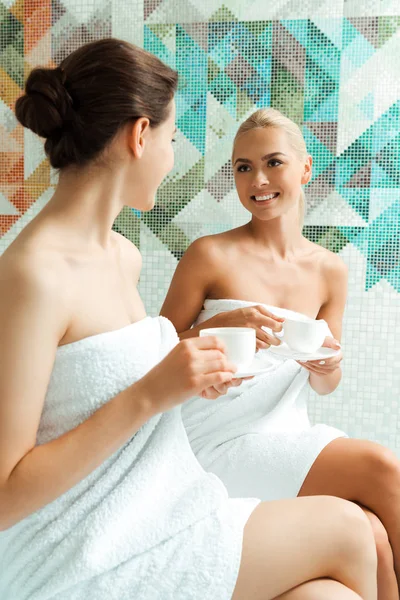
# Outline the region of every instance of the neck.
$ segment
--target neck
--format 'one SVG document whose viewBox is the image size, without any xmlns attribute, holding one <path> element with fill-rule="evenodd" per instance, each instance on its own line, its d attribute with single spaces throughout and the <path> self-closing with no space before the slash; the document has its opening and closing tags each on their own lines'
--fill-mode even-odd
<svg viewBox="0 0 400 600">
<path fill-rule="evenodd" d="M 88 246 L 105 248 L 109 245 L 113 223 L 124 205 L 124 197 L 126 193 L 126 183 L 123 168 L 113 171 L 111 169 L 98 167 L 79 171 L 68 170 L 60 173 L 58 185 L 53 196 L 41 213 L 41 218 L 53 220 L 68 228 L 74 238 L 85 241 Z"/>
<path fill-rule="evenodd" d="M 299 222 L 298 210 L 291 211 L 277 218 L 266 221 L 260 220 L 253 216 L 252 220 L 246 226 L 251 237 L 255 240 L 257 244 L 261 245 L 270 252 L 270 255 L 285 259 L 295 254 L 296 250 L 303 246 L 305 239 L 302 234 Z"/>
</svg>

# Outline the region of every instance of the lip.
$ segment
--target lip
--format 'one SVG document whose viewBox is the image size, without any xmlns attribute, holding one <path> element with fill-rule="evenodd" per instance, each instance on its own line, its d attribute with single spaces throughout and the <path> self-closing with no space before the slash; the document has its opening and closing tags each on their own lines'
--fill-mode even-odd
<svg viewBox="0 0 400 600">
<path fill-rule="evenodd" d="M 265 206 L 270 204 L 274 202 L 280 196 L 280 192 L 273 192 L 265 193 L 266 192 L 258 194 L 253 194 L 250 198 L 251 201 L 258 206 Z M 272 198 L 258 201 L 254 198 L 257 196 L 259 197 L 263 196 L 267 196 L 273 193 L 277 195 Z"/>
</svg>

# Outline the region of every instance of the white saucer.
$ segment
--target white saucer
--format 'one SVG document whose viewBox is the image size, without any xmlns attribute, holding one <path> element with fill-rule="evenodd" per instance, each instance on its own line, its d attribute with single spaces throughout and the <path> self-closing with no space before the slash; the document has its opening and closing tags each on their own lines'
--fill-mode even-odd
<svg viewBox="0 0 400 600">
<path fill-rule="evenodd" d="M 321 347 L 316 351 L 312 353 L 298 352 L 290 349 L 286 343 L 282 343 L 278 346 L 271 346 L 267 351 L 277 356 L 288 359 L 307 361 L 321 360 L 333 357 L 339 354 L 340 350 L 335 350 L 331 348 Z"/>
<path fill-rule="evenodd" d="M 265 373 L 277 367 L 270 362 L 265 360 L 261 360 L 256 356 L 253 360 L 251 364 L 245 369 L 239 370 L 234 374 L 234 378 L 239 378 L 250 377 L 260 375 Z"/>
</svg>

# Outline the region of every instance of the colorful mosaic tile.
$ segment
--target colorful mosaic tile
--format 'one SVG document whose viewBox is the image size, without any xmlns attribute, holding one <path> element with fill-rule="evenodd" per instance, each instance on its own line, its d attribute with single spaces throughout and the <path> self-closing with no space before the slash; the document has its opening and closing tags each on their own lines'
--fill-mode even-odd
<svg viewBox="0 0 400 600">
<path fill-rule="evenodd" d="M 400 323 L 400 174 L 400 4 L 395 0 L 380 2 L 369 0 L 306 0 L 301 3 L 282 0 L 267 5 L 253 0 L 206 0 L 196 4 L 186 0 L 0 0 L 0 251 L 8 246 L 24 225 L 39 211 L 51 195 L 57 179 L 45 159 L 41 141 L 17 125 L 12 109 L 30 69 L 37 65 L 55 65 L 81 43 L 113 35 L 141 45 L 179 71 L 180 83 L 177 95 L 177 135 L 175 167 L 159 189 L 155 211 L 144 214 L 124 208 L 113 227 L 139 245 L 145 261 L 140 290 L 150 313 L 157 314 L 175 266 L 190 242 L 202 235 L 218 232 L 244 223 L 248 217 L 236 196 L 230 163 L 232 140 L 240 122 L 258 107 L 273 105 L 300 124 L 315 165 L 313 179 L 306 188 L 307 212 L 304 232 L 308 238 L 340 254 L 350 267 L 350 285 L 345 327 L 346 368 L 344 382 L 328 402 L 313 397 L 312 418 L 337 424 L 351 433 L 377 438 L 400 452 L 397 430 L 400 358 L 394 331 Z M 391 360 L 381 361 L 390 350 Z"/>
</svg>

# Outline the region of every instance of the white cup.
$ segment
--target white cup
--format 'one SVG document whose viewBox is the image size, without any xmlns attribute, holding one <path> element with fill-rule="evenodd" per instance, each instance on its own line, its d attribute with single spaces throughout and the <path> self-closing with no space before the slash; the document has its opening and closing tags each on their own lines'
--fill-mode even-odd
<svg viewBox="0 0 400 600">
<path fill-rule="evenodd" d="M 250 365 L 254 358 L 256 350 L 256 334 L 255 329 L 243 327 L 218 327 L 216 328 L 208 328 L 200 330 L 200 337 L 209 336 L 215 336 L 224 343 L 228 360 L 236 366 L 239 371 L 245 369 Z"/>
<path fill-rule="evenodd" d="M 324 342 L 325 338 L 328 334 L 327 323 L 323 320 L 314 320 L 305 316 L 297 318 L 285 318 L 283 325 L 283 333 L 275 334 L 275 337 L 283 341 L 293 350 L 299 352 L 310 353 L 314 352 L 320 348 Z"/>
</svg>

